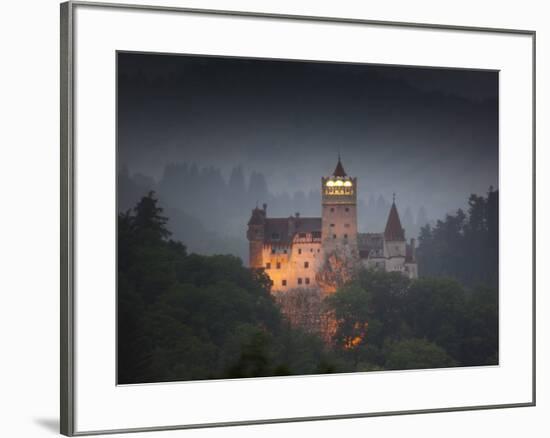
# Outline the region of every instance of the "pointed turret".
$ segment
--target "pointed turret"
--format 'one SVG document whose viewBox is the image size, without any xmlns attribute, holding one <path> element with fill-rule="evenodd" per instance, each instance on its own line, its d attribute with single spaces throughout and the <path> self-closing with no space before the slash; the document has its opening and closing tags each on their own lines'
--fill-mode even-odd
<svg viewBox="0 0 550 438">
<path fill-rule="evenodd" d="M 335 169 L 333 173 L 333 176 L 336 177 L 346 177 L 347 175 L 345 171 L 341 162 L 340 155 L 338 155 L 338 161 Z"/>
<path fill-rule="evenodd" d="M 405 235 L 404 230 L 401 225 L 400 219 L 395 202 L 395 194 L 392 204 L 384 233 L 385 241 L 405 241 Z"/>
</svg>

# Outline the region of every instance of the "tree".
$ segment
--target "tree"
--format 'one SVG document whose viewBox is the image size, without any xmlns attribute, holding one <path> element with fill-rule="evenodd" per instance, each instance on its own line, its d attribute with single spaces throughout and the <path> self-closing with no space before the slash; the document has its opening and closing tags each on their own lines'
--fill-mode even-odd
<svg viewBox="0 0 550 438">
<path fill-rule="evenodd" d="M 424 369 L 446 367 L 450 367 L 456 365 L 455 361 L 440 347 L 436 344 L 423 339 L 406 339 L 388 345 L 386 354 L 385 369 L 394 370 L 417 369 Z"/>
<path fill-rule="evenodd" d="M 455 278 L 467 286 L 475 286 L 479 284 L 483 284 L 494 287 L 498 287 L 498 193 L 491 186 L 486 197 L 472 194 L 469 199 L 467 213 L 460 209 L 454 214 L 447 215 L 444 220 L 438 220 L 433 226 L 427 225 L 423 226 L 420 231 L 417 253 L 419 272 L 420 276 L 445 276 Z"/>
<path fill-rule="evenodd" d="M 267 184 L 265 177 L 262 173 L 256 172 L 252 172 L 250 176 L 249 185 L 248 191 L 251 199 L 258 201 L 266 201 L 269 195 Z"/>
<path fill-rule="evenodd" d="M 387 273 L 382 271 L 370 270 L 362 270 L 359 275 L 359 282 L 362 288 L 367 292 L 370 302 L 371 314 L 369 338 L 369 342 L 378 346 L 381 348 L 386 338 L 392 339 L 400 339 L 409 334 L 409 330 L 404 319 L 404 312 L 405 306 L 404 301 L 410 285 L 410 280 L 400 273 L 396 272 Z"/>
<path fill-rule="evenodd" d="M 466 315 L 465 290 L 456 280 L 441 278 L 422 278 L 413 282 L 404 298 L 403 317 L 415 337 L 426 339 L 437 344 L 453 357 L 460 358 L 461 347 L 464 337 L 464 330 Z"/>
<path fill-rule="evenodd" d="M 463 340 L 461 346 L 460 359 L 462 364 L 467 366 L 482 365 L 495 365 L 499 363 L 499 353 L 498 348 L 499 332 L 498 309 L 498 289 L 485 286 L 478 286 L 471 291 L 467 296 L 467 300 L 465 306 L 465 312 L 466 318 L 464 323 Z"/>
<path fill-rule="evenodd" d="M 246 191 L 245 184 L 245 179 L 242 167 L 238 166 L 232 169 L 228 182 L 228 186 L 233 195 L 242 195 Z"/>
<path fill-rule="evenodd" d="M 291 374 L 307 374 L 340 370 L 340 366 L 318 337 L 292 328 L 285 322 L 270 292 L 270 282 L 265 273 L 244 267 L 240 258 L 227 255 L 205 256 L 187 253 L 185 245 L 180 242 L 167 239 L 170 235 L 165 218 L 152 192 L 141 199 L 133 210 L 119 214 L 118 223 L 119 236 L 118 247 L 118 383 L 135 383 Z"/>
<path fill-rule="evenodd" d="M 158 206 L 154 191 L 150 191 L 146 196 L 142 197 L 134 209 L 135 214 L 133 218 L 132 225 L 141 238 L 147 239 L 153 242 L 166 239 L 171 235 L 171 232 L 166 228 L 167 218 L 162 215 L 163 209 Z"/>
<path fill-rule="evenodd" d="M 401 369 L 429 367 L 485 365 L 498 363 L 498 291 L 492 287 L 465 288 L 455 280 L 447 278 L 423 278 L 411 280 L 400 274 L 369 270 L 361 270 L 355 280 L 340 288 L 326 299 L 327 306 L 332 311 L 337 325 L 334 336 L 334 346 L 341 356 L 353 365 L 354 369 L 364 371 L 376 369 Z M 418 352 L 411 351 L 418 346 Z"/>
<path fill-rule="evenodd" d="M 339 289 L 337 293 L 331 295 L 326 299 L 328 307 L 332 312 L 336 325 L 336 329 L 333 336 L 333 340 L 337 346 L 351 353 L 355 366 L 359 362 L 362 352 L 367 346 L 367 333 L 370 319 L 372 315 L 369 294 L 356 283 L 349 284 Z"/>
<path fill-rule="evenodd" d="M 371 365 L 383 366 L 382 350 L 385 342 L 397 340 L 409 335 L 409 331 L 406 326 L 403 317 L 403 301 L 409 285 L 409 280 L 399 273 L 389 273 L 371 270 L 361 270 L 355 281 L 337 290 L 337 292 L 327 297 L 326 302 L 329 310 L 333 312 L 337 326 L 334 337 L 335 344 L 351 356 L 356 366 L 361 362 L 365 362 Z"/>
</svg>

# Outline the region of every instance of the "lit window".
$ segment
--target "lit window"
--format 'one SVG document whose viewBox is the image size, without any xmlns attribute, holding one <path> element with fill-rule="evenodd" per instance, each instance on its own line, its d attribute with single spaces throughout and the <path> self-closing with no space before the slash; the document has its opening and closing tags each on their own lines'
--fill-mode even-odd
<svg viewBox="0 0 550 438">
<path fill-rule="evenodd" d="M 329 180 L 326 184 L 327 187 L 332 187 L 334 186 L 334 182 L 331 180 Z"/>
<path fill-rule="evenodd" d="M 345 187 L 351 187 L 352 185 L 351 181 L 345 181 L 344 184 Z"/>
<path fill-rule="evenodd" d="M 309 266 L 309 262 L 307 261 L 305 262 L 304 263 L 304 268 L 308 268 Z"/>
<path fill-rule="evenodd" d="M 266 263 L 266 269 L 271 269 L 271 263 L 267 262 L 269 263 Z"/>
<path fill-rule="evenodd" d="M 340 187 L 344 185 L 343 181 L 339 180 L 337 180 L 334 184 L 335 186 Z"/>
</svg>

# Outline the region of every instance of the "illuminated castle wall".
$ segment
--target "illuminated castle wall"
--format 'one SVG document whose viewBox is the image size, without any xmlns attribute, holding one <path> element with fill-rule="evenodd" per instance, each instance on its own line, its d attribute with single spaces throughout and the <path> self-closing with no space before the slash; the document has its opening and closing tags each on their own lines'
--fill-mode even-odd
<svg viewBox="0 0 550 438">
<path fill-rule="evenodd" d="M 411 278 L 417 278 L 417 269 L 414 238 L 407 244 L 404 230 L 401 225 L 395 199 L 390 210 L 386 227 L 383 233 L 358 233 L 357 222 L 357 179 L 347 175 L 339 158 L 337 165 L 332 175 L 321 178 L 322 210 L 322 217 L 302 217 L 297 213 L 286 218 L 268 218 L 267 213 L 267 205 L 253 209 L 248 225 L 247 237 L 249 241 L 249 267 L 265 270 L 273 282 L 272 292 L 283 292 L 298 288 L 305 289 L 320 288 L 319 275 L 324 268 L 326 258 L 333 254 L 345 254 L 368 268 L 399 272 Z"/>
</svg>

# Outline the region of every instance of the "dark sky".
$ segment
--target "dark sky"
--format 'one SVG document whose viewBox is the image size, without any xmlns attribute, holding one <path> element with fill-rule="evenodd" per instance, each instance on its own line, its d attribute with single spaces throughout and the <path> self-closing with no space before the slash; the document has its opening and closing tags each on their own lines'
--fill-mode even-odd
<svg viewBox="0 0 550 438">
<path fill-rule="evenodd" d="M 241 164 L 246 172 L 259 171 L 266 176 L 270 190 L 274 192 L 319 189 L 320 177 L 333 171 L 339 151 L 347 173 L 359 178 L 359 196 L 366 200 L 372 195 L 383 195 L 388 200 L 395 191 L 402 207 L 425 205 L 430 216 L 437 217 L 464 205 L 469 193 L 484 194 L 490 185 L 498 188 L 498 72 L 484 71 L 267 60 L 170 55 L 121 53 L 118 57 L 119 163 L 131 170 L 160 178 L 165 165 L 172 162 L 195 162 L 200 166 L 212 165 L 221 168 L 226 176 L 235 165 Z"/>
</svg>

